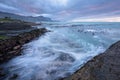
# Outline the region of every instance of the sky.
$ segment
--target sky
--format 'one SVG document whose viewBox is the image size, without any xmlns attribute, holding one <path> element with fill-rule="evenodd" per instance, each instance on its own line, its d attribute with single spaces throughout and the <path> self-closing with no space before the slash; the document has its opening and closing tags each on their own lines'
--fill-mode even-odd
<svg viewBox="0 0 120 80">
<path fill-rule="evenodd" d="M 119 22 L 120 22 L 120 0 L 0 0 L 0 11 L 6 12 L 13 13 L 26 16 L 43 16 L 52 18 L 53 20 L 68 21 L 72 21 L 76 22 L 81 21 L 98 21 Z"/>
</svg>

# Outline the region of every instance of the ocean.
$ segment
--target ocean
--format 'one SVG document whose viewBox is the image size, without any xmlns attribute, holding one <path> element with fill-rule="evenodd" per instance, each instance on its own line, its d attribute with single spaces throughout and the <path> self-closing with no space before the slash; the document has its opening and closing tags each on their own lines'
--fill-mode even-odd
<svg viewBox="0 0 120 80">
<path fill-rule="evenodd" d="M 44 24 L 40 26 L 33 26 L 39 28 L 44 27 L 51 31 L 52 32 L 48 32 L 44 35 L 23 46 L 23 50 L 22 53 L 23 55 L 17 57 L 2 65 L 5 69 L 7 73 L 7 75 L 5 78 L 5 80 L 9 80 L 13 75 L 18 75 L 17 80 L 57 80 L 64 77 L 68 76 L 72 74 L 85 64 L 87 61 L 91 59 L 95 56 L 101 54 L 111 45 L 117 41 L 120 40 L 120 23 L 118 22 L 72 22 L 62 23 L 64 22 L 44 22 Z"/>
</svg>

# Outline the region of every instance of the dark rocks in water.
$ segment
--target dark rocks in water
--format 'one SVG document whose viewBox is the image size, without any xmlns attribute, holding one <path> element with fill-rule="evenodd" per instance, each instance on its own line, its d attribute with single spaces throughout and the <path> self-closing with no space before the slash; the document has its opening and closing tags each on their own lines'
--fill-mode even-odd
<svg viewBox="0 0 120 80">
<path fill-rule="evenodd" d="M 52 69 L 54 70 L 50 70 L 46 71 L 46 73 L 51 75 L 56 73 L 58 71 L 56 70 Z"/>
<path fill-rule="evenodd" d="M 32 28 L 31 25 L 26 24 L 21 22 L 22 23 L 18 22 L 9 22 L 5 23 L 0 23 L 0 29 L 1 31 L 6 30 L 26 30 Z"/>
<path fill-rule="evenodd" d="M 64 53 L 62 52 L 56 59 L 57 61 L 61 61 L 74 62 L 75 61 L 74 56 L 73 58 L 70 54 Z"/>
<path fill-rule="evenodd" d="M 28 32 L 37 28 L 33 27 L 30 27 L 36 24 L 37 25 L 36 23 L 25 22 L 21 21 L 12 21 L 10 22 L 0 22 L 0 36 L 3 36 L 4 39 L 4 37 L 8 38 L 12 36 L 15 36 L 24 32 Z"/>
<path fill-rule="evenodd" d="M 21 52 L 22 48 L 21 50 L 22 44 L 23 46 L 26 42 L 27 43 L 32 40 L 35 39 L 35 38 L 40 36 L 46 32 L 48 31 L 44 28 L 40 28 L 42 29 L 36 29 L 29 32 L 26 32 L 18 35 L 5 40 L 0 41 L 0 63 L 2 63 L 9 60 L 10 59 L 18 55 L 21 55 Z"/>
<path fill-rule="evenodd" d="M 13 74 L 13 76 L 8 80 L 15 80 L 19 77 L 18 76 L 17 74 Z"/>
<path fill-rule="evenodd" d="M 99 55 L 95 57 L 91 60 L 87 62 L 84 66 L 72 75 L 66 78 L 62 79 L 63 80 L 120 80 L 120 41 L 116 43 L 111 46 L 109 46 L 111 47 L 107 49 L 104 53 Z"/>
<path fill-rule="evenodd" d="M 2 68 L 0 68 L 0 77 L 4 77 L 6 75 L 4 69 Z"/>
</svg>

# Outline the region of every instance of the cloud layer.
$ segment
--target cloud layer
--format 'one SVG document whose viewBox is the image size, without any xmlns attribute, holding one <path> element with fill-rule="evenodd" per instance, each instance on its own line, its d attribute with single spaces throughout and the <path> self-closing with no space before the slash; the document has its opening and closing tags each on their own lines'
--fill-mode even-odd
<svg viewBox="0 0 120 80">
<path fill-rule="evenodd" d="M 0 0 L 0 10 L 6 12 L 10 12 L 23 15 L 28 16 L 37 16 L 41 15 L 50 17 L 54 19 L 61 20 L 70 20 L 79 19 L 77 18 L 81 19 L 98 18 L 105 17 L 103 18 L 108 17 L 106 18 L 111 17 L 119 17 L 120 15 L 120 10 L 119 6 L 120 4 L 120 0 Z"/>
</svg>

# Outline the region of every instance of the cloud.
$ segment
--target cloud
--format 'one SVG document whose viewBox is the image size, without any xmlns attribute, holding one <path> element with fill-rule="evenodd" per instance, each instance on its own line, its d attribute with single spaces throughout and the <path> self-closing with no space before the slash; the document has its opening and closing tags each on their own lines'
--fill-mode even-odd
<svg viewBox="0 0 120 80">
<path fill-rule="evenodd" d="M 108 17 L 110 18 L 106 17 L 108 18 L 93 18 L 89 19 L 91 18 L 87 19 L 79 19 L 79 18 L 71 20 L 70 22 L 120 22 L 120 17 Z"/>
<path fill-rule="evenodd" d="M 32 16 L 42 15 L 51 17 L 52 18 L 59 20 L 70 20 L 78 18 L 94 18 L 107 17 L 120 16 L 120 7 L 119 9 L 120 0 L 108 0 L 110 1 L 106 0 L 8 0 L 10 1 L 6 0 L 0 0 L 0 10 L 3 10 L 7 12 L 11 12 L 21 14 L 23 14 L 27 16 L 31 15 Z"/>
<path fill-rule="evenodd" d="M 1 3 L 0 2 L 0 7 L 7 10 L 8 9 L 13 10 L 17 10 L 17 8 L 11 6 Z"/>
</svg>

